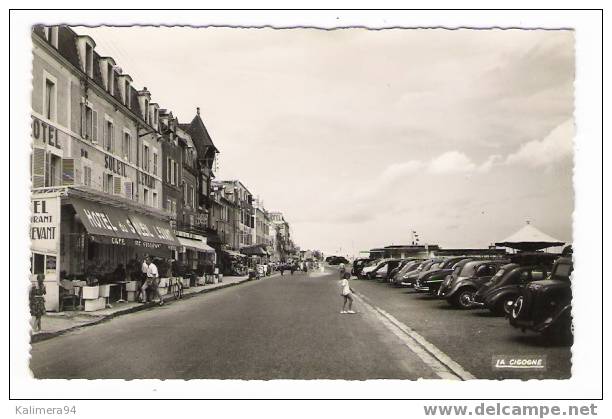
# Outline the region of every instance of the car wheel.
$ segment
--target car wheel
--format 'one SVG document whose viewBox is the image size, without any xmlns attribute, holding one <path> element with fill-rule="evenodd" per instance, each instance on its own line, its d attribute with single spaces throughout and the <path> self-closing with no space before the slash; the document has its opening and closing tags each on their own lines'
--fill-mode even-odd
<svg viewBox="0 0 612 419">
<path fill-rule="evenodd" d="M 498 301 L 491 311 L 494 314 L 498 316 L 510 316 L 515 298 L 510 298 L 506 297 L 508 298 L 503 298 Z"/>
<path fill-rule="evenodd" d="M 461 290 L 456 294 L 455 299 L 456 306 L 463 309 L 468 309 L 472 307 L 472 303 L 474 298 L 475 290 L 468 288 L 466 288 Z"/>
</svg>

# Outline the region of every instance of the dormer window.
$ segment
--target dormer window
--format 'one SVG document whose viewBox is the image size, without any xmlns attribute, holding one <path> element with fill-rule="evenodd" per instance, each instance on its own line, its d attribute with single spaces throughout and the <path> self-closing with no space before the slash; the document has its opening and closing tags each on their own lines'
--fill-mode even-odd
<svg viewBox="0 0 612 419">
<path fill-rule="evenodd" d="M 145 99 L 144 104 L 144 117 L 145 123 L 149 123 L 149 104 L 148 100 Z"/>
<path fill-rule="evenodd" d="M 49 44 L 51 44 L 53 47 L 58 48 L 58 27 L 56 26 L 46 26 L 44 27 L 43 27 L 45 38 Z"/>
<path fill-rule="evenodd" d="M 112 95 L 114 95 L 114 85 L 115 73 L 113 67 L 109 62 L 107 65 L 107 86 L 108 92 Z"/>
<path fill-rule="evenodd" d="M 131 108 L 131 88 L 129 80 L 126 79 L 125 82 L 125 105 L 129 108 Z"/>
<path fill-rule="evenodd" d="M 85 61 L 86 67 L 85 71 L 89 77 L 93 77 L 93 47 L 88 43 L 86 43 L 85 48 Z"/>
</svg>

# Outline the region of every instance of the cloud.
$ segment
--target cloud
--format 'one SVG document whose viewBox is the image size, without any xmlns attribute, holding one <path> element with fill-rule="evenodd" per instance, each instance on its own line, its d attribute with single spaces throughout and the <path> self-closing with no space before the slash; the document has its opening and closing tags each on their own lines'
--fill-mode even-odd
<svg viewBox="0 0 612 419">
<path fill-rule="evenodd" d="M 514 153 L 507 156 L 505 163 L 509 165 L 526 165 L 533 168 L 545 167 L 549 167 L 553 164 L 572 155 L 573 151 L 574 123 L 572 117 L 553 129 L 546 137 L 541 140 L 535 140 L 524 144 Z"/>
<path fill-rule="evenodd" d="M 428 165 L 428 171 L 433 174 L 440 174 L 463 173 L 472 172 L 476 170 L 476 166 L 466 154 L 456 151 L 449 151 L 433 159 Z"/>
<path fill-rule="evenodd" d="M 498 164 L 503 159 L 499 154 L 489 156 L 485 162 L 479 165 L 475 163 L 464 153 L 457 151 L 448 151 L 428 161 L 415 160 L 411 160 L 401 163 L 394 163 L 387 167 L 379 176 L 379 180 L 383 182 L 389 183 L 401 178 L 423 171 L 425 171 L 430 174 L 438 175 L 462 173 L 485 173 L 490 171 L 494 165 Z"/>
<path fill-rule="evenodd" d="M 392 164 L 386 168 L 380 176 L 381 180 L 386 181 L 392 181 L 405 176 L 416 173 L 421 170 L 422 170 L 425 165 L 423 162 L 416 160 L 412 160 L 402 163 Z"/>
</svg>

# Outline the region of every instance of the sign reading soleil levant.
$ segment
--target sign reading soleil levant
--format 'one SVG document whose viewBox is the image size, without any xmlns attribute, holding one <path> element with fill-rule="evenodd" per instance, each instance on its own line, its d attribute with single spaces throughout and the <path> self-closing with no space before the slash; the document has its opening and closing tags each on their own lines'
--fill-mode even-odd
<svg viewBox="0 0 612 419">
<path fill-rule="evenodd" d="M 51 197 L 38 197 L 31 200 L 30 237 L 32 250 L 36 252 L 47 253 L 56 253 L 59 236 L 60 212 L 60 196 L 53 196 Z"/>
</svg>

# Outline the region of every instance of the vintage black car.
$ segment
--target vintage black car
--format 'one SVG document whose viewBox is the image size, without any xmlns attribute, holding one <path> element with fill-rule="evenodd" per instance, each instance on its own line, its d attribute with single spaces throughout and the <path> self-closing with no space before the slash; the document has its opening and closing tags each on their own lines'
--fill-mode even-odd
<svg viewBox="0 0 612 419">
<path fill-rule="evenodd" d="M 387 281 L 388 276 L 402 261 L 402 259 L 389 259 L 384 263 L 379 265 L 377 268 L 370 272 L 368 274 L 369 279 L 376 279 L 381 282 Z"/>
<path fill-rule="evenodd" d="M 520 266 L 516 264 L 509 264 L 502 267 L 494 277 L 477 292 L 474 298 L 474 305 L 488 308 L 493 313 L 499 315 L 504 315 L 508 314 L 508 302 L 514 302 L 520 294 L 520 290 L 524 285 L 534 281 L 545 279 L 551 271 L 550 267 L 544 265 L 530 266 Z"/>
<path fill-rule="evenodd" d="M 391 283 L 396 286 L 408 286 L 404 281 L 404 277 L 408 276 L 412 272 L 417 269 L 422 262 L 422 259 L 409 259 L 403 266 L 390 280 Z"/>
<path fill-rule="evenodd" d="M 342 263 L 345 264 L 349 264 L 349 262 L 345 257 L 339 256 L 332 256 L 328 258 L 325 258 L 329 265 L 338 265 Z"/>
<path fill-rule="evenodd" d="M 458 272 L 453 271 L 453 273 L 445 279 L 440 288 L 438 296 L 446 299 L 448 303 L 459 308 L 468 309 L 473 307 L 474 296 L 480 287 L 490 280 L 497 272 L 501 266 L 507 264 L 508 260 L 478 260 L 466 263 Z"/>
<path fill-rule="evenodd" d="M 372 259 L 368 258 L 359 258 L 355 259 L 352 265 L 351 275 L 358 277 L 361 271 Z"/>
<path fill-rule="evenodd" d="M 573 337 L 571 307 L 572 296 L 570 276 L 573 269 L 573 264 L 571 256 L 560 257 L 555 263 L 550 276 L 546 279 L 532 282 L 521 288 L 521 294 L 510 307 L 509 321 L 511 325 L 524 331 L 531 330 L 546 335 L 555 340 L 571 343 Z"/>
<path fill-rule="evenodd" d="M 407 286 L 414 286 L 415 281 L 419 276 L 422 273 L 429 271 L 429 270 L 438 266 L 437 264 L 441 263 L 444 260 L 441 258 L 432 258 L 424 261 L 416 268 L 403 277 L 403 284 Z"/>
<path fill-rule="evenodd" d="M 452 273 L 455 266 L 462 262 L 466 263 L 472 259 L 463 256 L 458 257 L 452 257 L 447 259 L 440 263 L 436 269 L 432 269 L 419 275 L 419 276 L 415 282 L 414 287 L 417 291 L 427 292 L 433 295 L 437 294 L 438 290 L 440 287 L 446 276 Z"/>
</svg>

